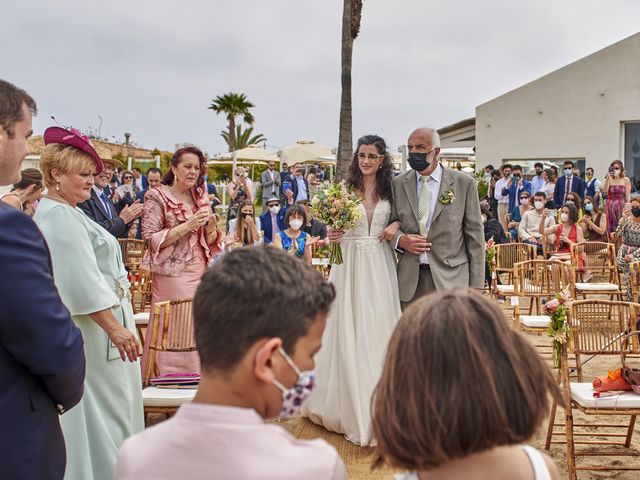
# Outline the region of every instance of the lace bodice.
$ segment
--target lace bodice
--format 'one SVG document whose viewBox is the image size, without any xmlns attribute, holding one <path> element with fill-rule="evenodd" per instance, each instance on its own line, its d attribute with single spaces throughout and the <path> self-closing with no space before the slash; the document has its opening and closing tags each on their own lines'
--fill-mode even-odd
<svg viewBox="0 0 640 480">
<path fill-rule="evenodd" d="M 352 229 L 345 233 L 345 238 L 357 238 L 362 239 L 368 237 L 378 237 L 382 231 L 388 224 L 391 211 L 391 207 L 388 200 L 379 200 L 375 207 L 371 222 L 371 227 L 369 228 L 366 211 L 362 203 L 359 206 L 361 216 L 356 226 Z"/>
</svg>

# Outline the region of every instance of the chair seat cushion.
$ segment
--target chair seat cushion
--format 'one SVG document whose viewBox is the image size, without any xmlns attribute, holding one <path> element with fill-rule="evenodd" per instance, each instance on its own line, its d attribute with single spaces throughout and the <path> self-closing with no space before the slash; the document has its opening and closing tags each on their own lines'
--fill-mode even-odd
<svg viewBox="0 0 640 480">
<path fill-rule="evenodd" d="M 621 288 L 617 285 L 612 283 L 604 282 L 600 283 L 596 282 L 594 283 L 576 283 L 575 286 L 577 290 L 588 291 L 617 291 Z"/>
<path fill-rule="evenodd" d="M 143 405 L 146 407 L 178 407 L 184 403 L 188 403 L 192 401 L 197 391 L 196 388 L 173 389 L 171 388 L 147 387 L 142 390 L 143 400 Z"/>
<path fill-rule="evenodd" d="M 591 383 L 576 383 L 572 382 L 570 385 L 572 399 L 581 406 L 587 408 L 615 408 L 619 409 L 628 408 L 640 408 L 640 396 L 631 392 L 626 392 L 622 394 L 609 397 L 595 398 L 593 396 L 594 391 Z"/>
<path fill-rule="evenodd" d="M 150 318 L 150 312 L 139 312 L 141 313 L 134 314 L 134 318 L 136 325 L 148 325 Z"/>
<path fill-rule="evenodd" d="M 520 321 L 524 326 L 532 328 L 547 328 L 549 325 L 551 320 L 549 316 L 543 315 L 520 315 Z"/>
<path fill-rule="evenodd" d="M 541 287 L 534 285 L 530 284 L 530 283 L 525 281 L 525 286 L 524 293 L 537 293 L 541 291 Z M 505 284 L 505 285 L 497 285 L 498 292 L 503 293 L 514 293 L 515 291 L 514 285 L 510 285 Z"/>
</svg>

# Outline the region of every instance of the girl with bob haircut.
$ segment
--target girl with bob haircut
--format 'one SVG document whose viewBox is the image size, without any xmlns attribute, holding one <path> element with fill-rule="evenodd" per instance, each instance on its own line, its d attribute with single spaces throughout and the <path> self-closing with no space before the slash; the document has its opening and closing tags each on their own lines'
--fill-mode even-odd
<svg viewBox="0 0 640 480">
<path fill-rule="evenodd" d="M 402 480 L 435 478 L 450 479 L 469 478 L 469 472 L 474 472 L 473 479 L 558 479 L 559 475 L 552 460 L 531 447 L 520 445 L 532 437 L 548 412 L 549 393 L 561 403 L 560 392 L 549 369 L 531 344 L 522 336 L 509 327 L 499 306 L 487 298 L 472 292 L 451 292 L 425 296 L 411 305 L 404 313 L 391 338 L 382 375 L 373 398 L 373 433 L 377 440 L 375 469 L 385 462 L 411 472 L 397 477 Z"/>
</svg>

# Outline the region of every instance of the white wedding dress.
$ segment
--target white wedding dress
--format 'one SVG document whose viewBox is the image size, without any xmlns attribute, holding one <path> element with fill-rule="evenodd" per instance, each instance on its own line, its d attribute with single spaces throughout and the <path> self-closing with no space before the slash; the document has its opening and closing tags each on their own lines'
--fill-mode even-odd
<svg viewBox="0 0 640 480">
<path fill-rule="evenodd" d="M 332 266 L 329 281 L 334 284 L 337 294 L 328 317 L 321 348 L 315 358 L 317 381 L 317 386 L 304 405 L 302 413 L 313 421 L 334 432 L 343 433 L 350 442 L 360 445 L 375 445 L 371 430 L 371 413 L 370 404 L 373 391 L 380 377 L 389 339 L 401 314 L 395 256 L 387 241 L 380 242 L 377 237 L 388 224 L 391 208 L 388 200 L 380 200 L 374 209 L 370 228 L 364 206 L 360 203 L 361 217 L 356 227 L 346 233 L 341 242 L 344 264 Z"/>
</svg>

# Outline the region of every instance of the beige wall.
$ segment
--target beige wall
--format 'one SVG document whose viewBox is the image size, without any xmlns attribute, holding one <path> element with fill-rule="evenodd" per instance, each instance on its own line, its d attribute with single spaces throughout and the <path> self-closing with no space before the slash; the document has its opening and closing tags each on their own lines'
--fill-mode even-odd
<svg viewBox="0 0 640 480">
<path fill-rule="evenodd" d="M 484 104 L 476 107 L 476 154 L 479 168 L 490 163 L 496 166 L 501 164 L 503 159 L 543 159 L 584 158 L 587 166 L 595 168 L 596 177 L 602 179 L 610 162 L 623 156 L 621 132 L 621 121 L 640 121 L 640 33 L 622 41 Z"/>
</svg>

